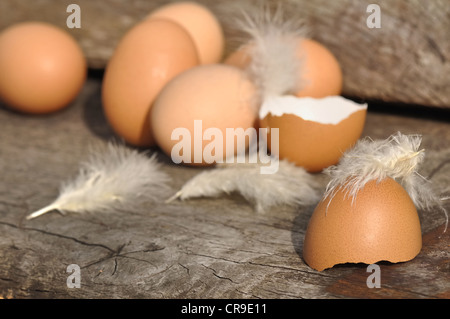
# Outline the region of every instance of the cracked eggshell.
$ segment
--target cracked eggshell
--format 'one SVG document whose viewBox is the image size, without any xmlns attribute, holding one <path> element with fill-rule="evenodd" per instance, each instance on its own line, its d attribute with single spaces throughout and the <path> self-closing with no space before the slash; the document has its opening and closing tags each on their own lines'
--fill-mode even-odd
<svg viewBox="0 0 450 319">
<path fill-rule="evenodd" d="M 391 178 L 386 178 L 380 181 L 373 180 L 367 183 L 363 189 L 358 192 L 354 203 L 341 187 L 332 198 L 332 196 L 323 199 L 318 205 L 312 215 L 307 228 L 303 246 L 303 258 L 310 267 L 319 271 L 344 263 L 360 263 L 371 264 L 381 261 L 388 261 L 394 263 L 407 261 L 412 259 L 420 252 L 422 245 L 421 227 L 416 207 L 405 189 Z"/>
<path fill-rule="evenodd" d="M 277 146 L 271 144 L 270 130 L 267 138 L 268 148 L 281 159 L 286 159 L 304 168 L 310 172 L 318 172 L 329 166 L 337 163 L 342 155 L 348 148 L 352 147 L 361 136 L 364 126 L 367 110 L 367 104 L 359 104 L 339 96 L 333 96 L 320 99 L 308 98 L 300 98 L 293 96 L 283 96 L 270 99 L 264 102 L 260 110 L 260 128 L 279 128 L 279 140 Z"/>
</svg>

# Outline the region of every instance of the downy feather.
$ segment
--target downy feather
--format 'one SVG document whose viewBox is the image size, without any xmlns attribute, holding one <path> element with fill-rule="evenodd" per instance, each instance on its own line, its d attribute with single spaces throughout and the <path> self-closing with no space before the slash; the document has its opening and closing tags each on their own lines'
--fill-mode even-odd
<svg viewBox="0 0 450 319">
<path fill-rule="evenodd" d="M 295 92 L 303 85 L 303 81 L 300 77 L 302 65 L 302 61 L 297 54 L 297 49 L 300 39 L 308 33 L 304 23 L 301 19 L 287 19 L 281 5 L 277 5 L 275 12 L 271 12 L 268 6 L 263 6 L 258 10 L 254 10 L 250 12 L 242 11 L 243 18 L 236 21 L 238 28 L 249 36 L 248 45 L 249 43 L 251 61 L 246 70 L 252 80 L 258 88 L 260 92 L 260 98 L 264 101 L 267 97 L 283 95 Z"/>
<path fill-rule="evenodd" d="M 448 222 L 448 217 L 447 212 L 442 204 L 442 200 L 439 196 L 435 194 L 430 185 L 430 182 L 418 173 L 418 168 L 424 159 L 425 153 L 423 149 L 419 149 L 422 139 L 421 135 L 406 135 L 398 132 L 385 140 L 378 140 L 374 141 L 369 138 L 359 140 L 355 146 L 344 154 L 337 165 L 328 168 L 323 171 L 331 177 L 326 189 L 324 198 L 333 197 L 337 190 L 343 189 L 347 195 L 354 201 L 359 191 L 364 187 L 366 183 L 373 180 L 380 181 L 388 177 L 392 178 L 404 187 L 418 209 L 429 210 L 436 206 L 443 211 L 446 217 L 446 230 Z"/>
<path fill-rule="evenodd" d="M 318 186 L 312 176 L 302 168 L 283 160 L 279 162 L 278 172 L 271 174 L 261 174 L 261 164 L 257 163 L 227 163 L 217 164 L 216 168 L 204 171 L 195 176 L 183 185 L 181 189 L 167 201 L 177 199 L 184 200 L 201 197 L 217 197 L 224 194 L 230 194 L 236 191 L 249 202 L 255 206 L 256 211 L 263 212 L 269 208 L 278 205 L 307 205 L 316 204 L 319 199 L 317 190 Z"/>
<path fill-rule="evenodd" d="M 122 144 L 111 142 L 105 147 L 91 151 L 87 161 L 82 163 L 77 177 L 71 181 L 62 185 L 59 195 L 53 203 L 27 216 L 27 219 L 31 219 L 51 211 L 56 210 L 62 213 L 71 212 L 106 212 L 114 210 L 121 210 L 132 211 L 140 209 L 143 203 L 157 200 L 169 192 L 167 183 L 169 179 L 167 175 L 160 170 L 160 166 L 155 156 L 149 156 Z"/>
</svg>

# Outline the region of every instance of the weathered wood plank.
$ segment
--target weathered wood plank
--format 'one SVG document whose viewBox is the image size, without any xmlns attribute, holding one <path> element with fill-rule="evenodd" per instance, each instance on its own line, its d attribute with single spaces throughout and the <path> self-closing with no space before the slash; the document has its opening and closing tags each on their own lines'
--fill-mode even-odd
<svg viewBox="0 0 450 319">
<path fill-rule="evenodd" d="M 238 196 L 194 200 L 164 204 L 164 200 L 148 206 L 144 213 L 72 214 L 63 216 L 54 212 L 28 222 L 24 219 L 27 214 L 53 200 L 61 183 L 74 175 L 92 143 L 102 143 L 114 137 L 103 117 L 100 100 L 100 79 L 90 79 L 76 101 L 66 110 L 47 116 L 27 116 L 10 111 L 0 105 L 0 297 L 7 298 L 325 298 L 405 298 L 449 298 L 450 282 L 448 267 L 450 238 L 448 233 L 440 238 L 444 218 L 440 212 L 420 212 L 424 241 L 423 251 L 414 261 L 398 264 L 381 264 L 381 289 L 369 289 L 366 285 L 367 273 L 364 265 L 342 265 L 320 273 L 309 268 L 302 260 L 302 244 L 307 224 L 313 208 L 278 207 L 264 214 L 256 214 L 250 205 Z M 439 119 L 424 116 L 416 117 L 381 113 L 370 111 L 363 135 L 384 139 L 396 131 L 424 134 L 423 145 L 427 152 L 426 163 L 420 173 L 430 177 L 433 184 L 445 194 L 450 194 L 450 125 L 440 113 Z M 167 157 L 158 153 L 166 171 L 173 177 L 172 185 L 175 190 L 199 170 L 172 165 Z M 75 263 L 81 267 L 81 288 L 68 288 L 66 267 Z M 314 176 L 324 187 L 327 179 L 320 173 Z"/>
<path fill-rule="evenodd" d="M 281 3 L 286 6 L 288 14 L 296 19 L 304 19 L 311 30 L 311 36 L 325 44 L 337 57 L 344 71 L 344 94 L 364 98 L 423 105 L 446 108 L 450 108 L 450 42 L 447 37 L 450 26 L 450 7 L 447 0 L 437 0 L 425 3 L 419 0 L 381 0 L 377 1 L 365 0 L 342 0 L 338 1 L 316 0 L 286 0 Z M 170 1 L 166 0 L 151 1 L 137 0 L 124 2 L 111 0 L 98 1 L 78 0 L 82 14 L 82 25 L 80 29 L 68 30 L 76 37 L 83 48 L 92 68 L 104 68 L 118 42 L 128 29 L 145 17 L 152 9 Z M 0 2 L 0 30 L 15 22 L 34 19 L 47 21 L 66 28 L 67 6 L 75 1 L 69 0 L 55 1 L 5 0 Z M 219 18 L 224 28 L 227 38 L 227 52 L 234 49 L 239 43 L 234 36 L 236 32 L 233 17 L 237 16 L 243 7 L 254 10 L 261 1 L 255 0 L 202 0 Z M 368 5 L 373 3 L 378 4 L 381 10 L 381 28 L 368 28 L 366 22 L 370 14 L 366 12 Z M 271 0 L 266 2 L 277 3 L 282 2 Z"/>
</svg>

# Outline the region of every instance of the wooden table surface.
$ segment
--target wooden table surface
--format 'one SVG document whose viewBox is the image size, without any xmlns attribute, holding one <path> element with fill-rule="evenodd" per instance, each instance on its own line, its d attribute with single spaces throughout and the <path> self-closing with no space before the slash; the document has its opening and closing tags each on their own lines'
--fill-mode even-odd
<svg viewBox="0 0 450 319">
<path fill-rule="evenodd" d="M 54 212 L 30 221 L 24 220 L 27 214 L 50 203 L 57 195 L 60 184 L 76 174 L 79 164 L 93 143 L 110 141 L 114 136 L 103 116 L 100 97 L 101 77 L 90 77 L 76 101 L 63 111 L 47 116 L 32 116 L 17 114 L 0 105 L 0 298 L 274 298 L 278 299 L 299 298 L 450 298 L 450 230 L 443 234 L 444 216 L 439 212 L 419 212 L 423 234 L 423 249 L 414 260 L 400 264 L 380 263 L 381 288 L 368 288 L 366 281 L 369 275 L 366 264 L 342 264 L 319 273 L 306 265 L 302 258 L 302 244 L 309 218 L 314 208 L 277 207 L 263 214 L 256 213 L 250 205 L 239 196 L 225 196 L 215 199 L 200 199 L 167 204 L 162 200 L 149 206 L 145 213 L 78 214 L 74 213 L 63 216 Z M 423 146 L 426 150 L 426 161 L 420 171 L 445 195 L 450 195 L 450 119 L 448 113 L 429 110 L 405 112 L 406 108 L 402 106 L 402 113 L 389 113 L 379 110 L 375 103 L 369 103 L 369 112 L 363 136 L 383 139 L 396 132 L 423 134 Z M 173 165 L 166 156 L 153 149 L 163 163 L 163 169 L 173 177 L 171 185 L 175 191 L 200 170 Z M 80 266 L 81 288 L 69 288 L 67 267 L 72 264 Z M 320 173 L 314 177 L 325 186 L 326 178 Z M 445 205 L 450 211 L 450 202 Z"/>
</svg>

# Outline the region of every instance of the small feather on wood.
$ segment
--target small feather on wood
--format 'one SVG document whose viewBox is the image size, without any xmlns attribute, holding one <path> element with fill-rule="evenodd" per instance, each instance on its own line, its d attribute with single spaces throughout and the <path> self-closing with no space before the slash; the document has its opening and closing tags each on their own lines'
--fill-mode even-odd
<svg viewBox="0 0 450 319">
<path fill-rule="evenodd" d="M 134 211 L 141 209 L 144 203 L 156 201 L 167 194 L 170 189 L 168 185 L 169 177 L 161 169 L 155 155 L 151 156 L 116 142 L 111 142 L 104 146 L 91 150 L 88 160 L 82 163 L 77 177 L 71 181 L 62 185 L 59 195 L 53 203 L 27 216 L 27 220 L 32 219 L 54 210 L 63 214 L 67 212 L 105 212 L 117 210 Z"/>
<path fill-rule="evenodd" d="M 280 160 L 277 172 L 270 174 L 261 174 L 261 167 L 266 164 L 246 162 L 223 163 L 219 164 L 213 169 L 203 171 L 185 183 L 179 191 L 166 202 L 170 202 L 176 199 L 183 200 L 202 197 L 217 197 L 225 194 L 238 193 L 255 206 L 256 211 L 261 212 L 267 211 L 271 207 L 278 205 L 311 205 L 315 204 L 319 201 L 318 186 L 312 175 L 302 168 L 295 165 L 285 160 Z"/>
</svg>

